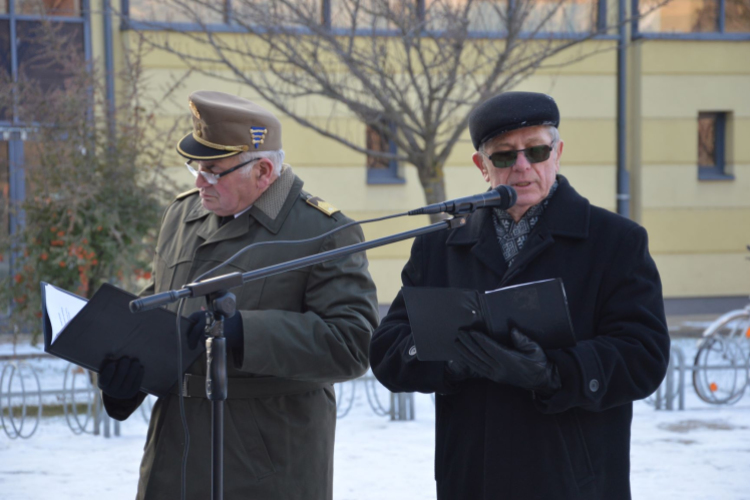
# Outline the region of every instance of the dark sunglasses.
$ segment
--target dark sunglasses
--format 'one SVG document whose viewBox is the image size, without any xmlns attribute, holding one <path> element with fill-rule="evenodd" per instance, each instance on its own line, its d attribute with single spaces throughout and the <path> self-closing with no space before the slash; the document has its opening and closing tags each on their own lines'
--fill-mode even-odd
<svg viewBox="0 0 750 500">
<path fill-rule="evenodd" d="M 549 159 L 554 143 L 551 145 L 541 145 L 529 147 L 521 150 L 501 151 L 495 152 L 490 155 L 485 154 L 490 160 L 494 167 L 502 169 L 512 167 L 517 162 L 518 153 L 523 152 L 527 160 L 531 163 L 537 163 L 545 161 Z"/>
</svg>

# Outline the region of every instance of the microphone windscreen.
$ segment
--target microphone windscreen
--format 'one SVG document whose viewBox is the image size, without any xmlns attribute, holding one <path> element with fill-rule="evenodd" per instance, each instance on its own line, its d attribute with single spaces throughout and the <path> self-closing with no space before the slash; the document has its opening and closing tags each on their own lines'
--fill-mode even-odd
<svg viewBox="0 0 750 500">
<path fill-rule="evenodd" d="M 506 185 L 498 185 L 495 189 L 501 196 L 503 202 L 500 206 L 501 209 L 506 210 L 511 207 L 515 205 L 517 196 L 515 189 L 510 186 Z"/>
</svg>

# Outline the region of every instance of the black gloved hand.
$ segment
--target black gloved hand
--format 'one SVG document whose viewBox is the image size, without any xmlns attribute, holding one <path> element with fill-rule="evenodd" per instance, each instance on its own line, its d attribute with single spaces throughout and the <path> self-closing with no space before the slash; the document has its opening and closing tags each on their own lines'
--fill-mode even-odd
<svg viewBox="0 0 750 500">
<path fill-rule="evenodd" d="M 238 311 L 230 318 L 225 319 L 223 335 L 227 340 L 227 348 L 238 349 L 243 349 L 244 341 L 242 317 Z M 205 341 L 206 335 L 205 329 L 209 313 L 206 311 L 196 311 L 187 318 L 192 324 L 189 331 L 187 333 L 188 347 L 192 350 L 196 348 L 199 342 Z"/>
<path fill-rule="evenodd" d="M 461 356 L 461 361 L 474 371 L 484 377 L 499 383 L 507 384 L 527 389 L 544 394 L 551 394 L 558 390 L 561 386 L 557 368 L 549 361 L 541 347 L 514 327 L 511 332 L 512 348 L 506 347 L 500 344 L 481 332 L 464 330 L 460 331 L 456 339 L 457 349 Z"/>
<path fill-rule="evenodd" d="M 144 377 L 145 369 L 138 359 L 125 357 L 114 360 L 105 360 L 100 367 L 98 380 L 97 384 L 104 394 L 117 399 L 131 399 L 137 395 Z"/>
<path fill-rule="evenodd" d="M 463 381 L 474 378 L 480 378 L 479 374 L 475 372 L 463 361 L 450 360 L 445 363 L 445 375 L 447 380 L 454 383 Z"/>
</svg>

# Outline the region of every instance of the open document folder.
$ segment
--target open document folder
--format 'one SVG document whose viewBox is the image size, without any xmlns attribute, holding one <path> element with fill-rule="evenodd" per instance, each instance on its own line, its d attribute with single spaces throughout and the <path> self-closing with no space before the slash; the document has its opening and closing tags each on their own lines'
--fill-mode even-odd
<svg viewBox="0 0 750 500">
<path fill-rule="evenodd" d="M 572 346 L 576 343 L 562 280 L 558 278 L 521 284 L 484 292 L 476 290 L 452 288 L 403 287 L 402 291 L 416 348 L 418 359 L 424 361 L 442 361 L 459 358 L 455 346 L 455 340 L 459 329 L 471 329 L 483 331 L 500 343 L 510 346 L 510 329 L 514 325 L 545 349 L 554 349 Z"/>
<path fill-rule="evenodd" d="M 97 372 L 105 358 L 115 359 L 125 356 L 139 359 L 145 368 L 141 391 L 158 396 L 165 396 L 178 379 L 177 369 L 178 349 L 176 335 L 176 314 L 165 309 L 157 309 L 133 314 L 129 309 L 129 304 L 136 296 L 109 284 L 103 284 L 89 301 L 50 284 L 41 282 L 44 346 L 46 352 L 87 369 Z M 202 353 L 200 346 L 194 350 L 187 349 L 187 343 L 183 342 L 182 364 L 185 371 Z M 181 330 L 184 336 L 190 326 L 190 321 L 183 317 L 181 321 Z"/>
</svg>

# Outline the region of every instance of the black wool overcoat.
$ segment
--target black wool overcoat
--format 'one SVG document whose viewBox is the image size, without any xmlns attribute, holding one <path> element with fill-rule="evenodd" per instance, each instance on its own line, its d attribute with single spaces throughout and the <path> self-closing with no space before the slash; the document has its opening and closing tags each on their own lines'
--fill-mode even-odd
<svg viewBox="0 0 750 500">
<path fill-rule="evenodd" d="M 436 431 L 435 474 L 438 500 L 630 499 L 630 433 L 633 402 L 654 392 L 665 375 L 669 357 L 669 343 L 659 274 L 648 251 L 646 230 L 632 221 L 590 204 L 562 176 L 558 176 L 559 187 L 512 266 L 508 269 L 495 234 L 491 212 L 483 209 L 471 215 L 465 226 L 416 238 L 402 275 L 403 286 L 457 287 L 486 291 L 513 284 L 558 277 L 564 281 L 577 343 L 574 347 L 545 352 L 559 370 L 563 388 L 547 399 L 526 390 L 477 378 L 453 386 L 445 380 L 445 363 L 418 361 L 403 298 L 400 292 L 371 341 L 371 364 L 376 378 L 392 391 L 436 392 Z"/>
</svg>

